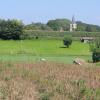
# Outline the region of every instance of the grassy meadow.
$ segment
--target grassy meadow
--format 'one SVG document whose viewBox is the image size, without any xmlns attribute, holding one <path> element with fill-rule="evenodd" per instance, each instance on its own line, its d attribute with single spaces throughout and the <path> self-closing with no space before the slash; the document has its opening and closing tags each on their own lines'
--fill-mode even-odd
<svg viewBox="0 0 100 100">
<path fill-rule="evenodd" d="M 5 40 L 7 41 L 0 40 L 0 60 L 3 61 L 40 61 L 41 58 L 45 58 L 48 61 L 52 61 L 68 63 L 72 63 L 72 62 L 75 58 L 79 57 L 83 58 L 87 60 L 91 60 L 90 54 L 91 56 L 91 54 L 89 50 L 89 46 L 90 45 L 79 42 L 73 42 L 70 48 L 64 48 L 63 41 L 61 40 L 48 40 L 44 39 L 46 40 L 40 39 L 42 40 L 37 39 L 39 40 L 25 40 L 15 41 L 11 40 L 9 41 Z"/>
<path fill-rule="evenodd" d="M 65 48 L 62 40 L 47 40 L 39 39 L 37 40 L 25 40 L 17 41 L 9 40 L 3 41 L 5 40 L 0 40 L 0 100 L 100 100 L 100 68 L 95 66 L 94 64 L 87 64 L 82 66 L 78 66 L 73 64 L 72 63 L 75 58 L 82 58 L 86 60 L 91 60 L 91 53 L 89 49 L 89 46 L 86 42 L 85 44 L 78 41 L 74 41 L 70 47 L 71 48 Z M 46 61 L 41 61 L 42 57 L 46 59 Z"/>
<path fill-rule="evenodd" d="M 57 63 L 44 62 L 32 63 L 23 62 L 19 63 L 5 63 L 1 62 L 0 65 L 0 100 L 100 100 L 100 68 L 92 66 L 80 66 Z"/>
</svg>

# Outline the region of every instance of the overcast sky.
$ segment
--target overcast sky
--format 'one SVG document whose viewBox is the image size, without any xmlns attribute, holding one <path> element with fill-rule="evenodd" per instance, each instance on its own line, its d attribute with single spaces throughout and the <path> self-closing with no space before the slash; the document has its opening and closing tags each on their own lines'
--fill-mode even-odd
<svg viewBox="0 0 100 100">
<path fill-rule="evenodd" d="M 25 23 L 37 22 L 41 22 L 45 23 L 49 20 L 59 18 L 66 18 L 71 19 L 74 14 L 76 19 L 76 20 L 85 22 L 87 23 L 100 25 L 100 0 L 1 0 L 0 3 L 0 18 L 5 19 L 17 19 L 21 20 Z"/>
</svg>

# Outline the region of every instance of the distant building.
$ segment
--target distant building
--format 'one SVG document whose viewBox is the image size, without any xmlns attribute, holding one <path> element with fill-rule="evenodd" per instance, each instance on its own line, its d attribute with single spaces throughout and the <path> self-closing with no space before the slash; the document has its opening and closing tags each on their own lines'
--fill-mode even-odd
<svg viewBox="0 0 100 100">
<path fill-rule="evenodd" d="M 95 39 L 92 37 L 82 37 L 80 38 L 81 42 L 86 43 L 91 41 Z"/>
<path fill-rule="evenodd" d="M 76 30 L 77 29 L 77 25 L 75 21 L 75 17 L 73 15 L 72 20 L 70 26 L 70 32 L 72 32 Z"/>
</svg>

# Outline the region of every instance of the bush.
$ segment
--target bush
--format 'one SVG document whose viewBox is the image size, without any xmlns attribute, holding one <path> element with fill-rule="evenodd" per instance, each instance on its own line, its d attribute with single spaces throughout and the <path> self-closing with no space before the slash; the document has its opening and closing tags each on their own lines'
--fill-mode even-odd
<svg viewBox="0 0 100 100">
<path fill-rule="evenodd" d="M 63 39 L 63 43 L 65 46 L 65 47 L 69 48 L 69 47 L 72 43 L 72 37 L 70 36 L 68 36 Z"/>
<path fill-rule="evenodd" d="M 36 40 L 37 39 L 40 37 L 36 36 Z"/>
<path fill-rule="evenodd" d="M 96 52 L 98 51 L 94 52 L 93 51 L 92 58 L 93 62 L 96 63 L 94 62 L 99 62 L 100 60 L 100 52 Z"/>
<path fill-rule="evenodd" d="M 0 20 L 0 38 L 3 39 L 7 40 L 11 39 L 16 40 L 20 39 L 22 34 L 23 34 L 23 25 L 21 21 L 15 20 Z"/>
<path fill-rule="evenodd" d="M 92 58 L 93 62 L 97 62 L 100 61 L 100 38 L 96 38 L 98 39 L 95 39 L 95 41 L 91 42 L 90 45 L 91 48 L 90 48 L 92 52 Z"/>
</svg>

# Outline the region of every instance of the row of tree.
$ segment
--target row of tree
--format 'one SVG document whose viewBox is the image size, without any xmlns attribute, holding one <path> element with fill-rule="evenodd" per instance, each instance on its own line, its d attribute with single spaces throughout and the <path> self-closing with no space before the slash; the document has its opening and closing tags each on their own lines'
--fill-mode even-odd
<svg viewBox="0 0 100 100">
<path fill-rule="evenodd" d="M 71 21 L 67 19 L 58 19 L 54 20 L 50 20 L 46 23 L 48 24 L 36 23 L 32 23 L 28 25 L 25 26 L 25 29 L 28 30 L 40 30 L 55 31 L 60 31 L 62 29 L 64 31 L 69 31 L 70 27 L 70 25 Z M 88 24 L 84 23 L 80 21 L 75 22 L 77 23 L 77 27 L 76 31 L 80 31 L 95 32 L 100 32 L 100 26 Z"/>
<path fill-rule="evenodd" d="M 100 32 L 100 26 L 89 24 L 84 23 L 80 21 L 75 22 L 77 23 L 77 30 L 75 31 L 81 31 L 94 32 Z"/>
<path fill-rule="evenodd" d="M 27 25 L 24 27 L 26 31 L 27 30 L 45 30 L 52 31 L 52 27 L 51 29 L 48 25 L 41 23 L 35 23 L 31 22 L 33 23 Z"/>
<path fill-rule="evenodd" d="M 48 24 L 37 23 L 33 23 L 26 25 L 24 25 L 21 21 L 17 20 L 11 20 L 7 19 L 9 20 L 4 20 L 0 19 L 0 38 L 3 39 L 12 39 L 16 40 L 21 39 L 21 37 L 24 32 L 24 30 L 40 30 L 55 31 L 60 31 L 62 29 L 64 31 L 69 31 L 70 25 L 71 21 L 66 19 L 61 19 L 51 20 L 46 23 Z M 95 32 L 93 31 L 97 32 L 100 32 L 100 27 L 95 25 L 86 24 L 81 22 L 77 22 L 77 26 L 78 26 L 76 31 L 82 31 Z"/>
<path fill-rule="evenodd" d="M 38 23 L 32 23 L 28 25 L 25 26 L 25 29 L 28 30 L 41 30 L 54 31 L 60 31 L 61 29 L 61 27 L 64 31 L 68 31 L 69 30 L 71 21 L 66 19 L 58 19 L 54 20 L 51 20 L 46 23 L 48 24 Z"/>
</svg>

